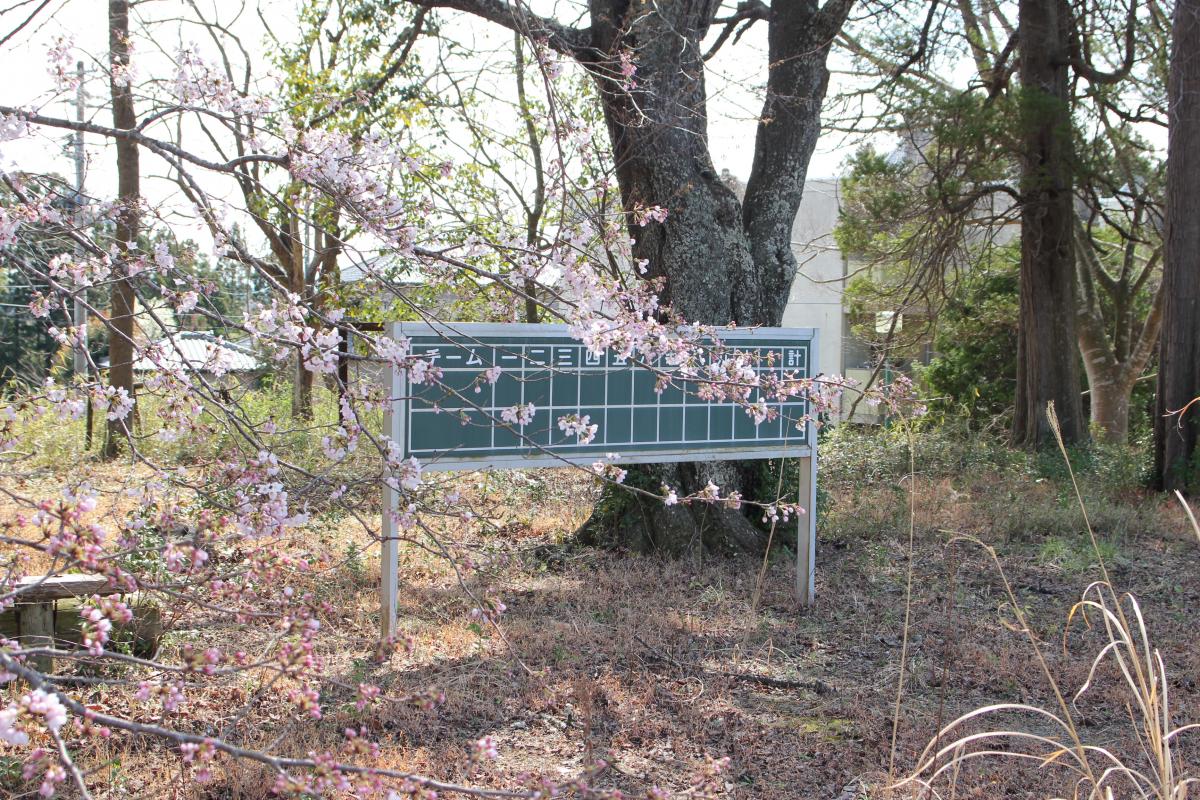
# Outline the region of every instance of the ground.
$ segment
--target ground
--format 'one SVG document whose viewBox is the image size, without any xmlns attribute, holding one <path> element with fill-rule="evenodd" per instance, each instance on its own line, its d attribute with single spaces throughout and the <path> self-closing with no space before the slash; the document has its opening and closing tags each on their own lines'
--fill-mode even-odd
<svg viewBox="0 0 1200 800">
<path fill-rule="evenodd" d="M 987 467 L 960 474 L 939 468 L 913 478 L 879 474 L 829 483 L 824 493 L 815 606 L 796 607 L 792 555 L 780 549 L 765 563 L 744 556 L 681 561 L 573 546 L 569 535 L 586 516 L 598 487 L 580 472 L 549 471 L 455 478 L 459 490 L 485 500 L 489 524 L 462 528 L 446 546 L 473 563 L 465 586 L 507 605 L 497 629 L 471 618 L 472 604 L 444 559 L 411 544 L 401 554 L 401 624 L 411 648 L 379 664 L 372 656 L 378 621 L 378 563 L 352 518 L 325 514 L 285 544 L 295 553 L 330 551 L 307 588 L 330 600 L 322 656 L 342 679 L 322 694 L 325 716 L 319 725 L 298 723 L 276 688 L 230 682 L 213 685 L 185 707 L 177 723 L 202 731 L 222 731 L 237 742 L 303 754 L 339 742 L 359 682 L 374 682 L 415 702 L 382 705 L 367 721 L 383 743 L 379 764 L 487 786 L 513 787 L 529 772 L 569 778 L 600 758 L 607 764 L 594 783 L 641 798 L 652 785 L 677 793 L 694 786 L 713 760 L 729 758 L 713 797 L 772 799 L 916 796 L 915 790 L 886 788 L 909 771 L 941 725 L 970 710 L 1001 701 L 1054 707 L 1054 695 L 1014 614 L 998 569 L 976 538 L 994 548 L 1049 667 L 1068 695 L 1081 685 L 1102 640 L 1077 619 L 1063 636 L 1069 610 L 1100 573 L 1065 481 Z M 1171 500 L 1136 491 L 1117 502 L 1107 498 L 1094 509 L 1101 549 L 1118 589 L 1136 594 L 1170 676 L 1171 710 L 1177 722 L 1200 721 L 1200 648 L 1196 648 L 1195 621 L 1200 589 L 1196 540 Z M 204 787 L 180 780 L 181 766 L 157 741 L 120 735 L 83 757 L 97 798 L 150 797 L 257 798 L 267 796 L 272 776 L 264 769 L 223 761 Z M 1071 707 L 1083 739 L 1140 766 L 1144 757 L 1130 723 L 1129 699 L 1111 668 L 1101 668 L 1091 689 Z M 1010 760 L 980 760 L 959 775 L 957 795 L 985 797 L 1070 796 L 1071 782 L 1059 769 L 1016 768 Z M 169 609 L 164 654 L 190 643 L 261 649 L 271 631 L 185 609 Z M 130 686 L 121 683 L 86 690 L 89 704 L 114 711 L 135 707 Z M 139 480 L 128 468 L 91 464 L 81 477 L 108 488 Z M 12 761 L 0 749 L 0 794 L 30 792 Z M 473 741 L 493 735 L 500 757 L 484 766 L 467 759 Z M 47 468 L 23 479 L 28 492 L 61 479 Z M 1196 741 L 1182 738 L 1179 753 L 1184 767 L 1198 763 Z M 1010 716 L 992 723 L 1044 730 L 1028 718 Z M 909 489 L 916 486 L 912 551 L 909 547 Z M 896 706 L 902 652 L 907 652 L 903 690 Z M 911 568 L 912 594 L 906 638 L 906 589 Z"/>
</svg>

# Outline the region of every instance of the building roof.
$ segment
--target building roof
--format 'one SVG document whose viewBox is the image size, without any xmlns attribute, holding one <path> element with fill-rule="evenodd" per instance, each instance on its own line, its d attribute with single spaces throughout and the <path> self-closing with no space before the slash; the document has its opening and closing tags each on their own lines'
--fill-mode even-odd
<svg viewBox="0 0 1200 800">
<path fill-rule="evenodd" d="M 185 331 L 157 341 L 162 357 L 153 360 L 144 356 L 135 361 L 133 367 L 136 372 L 153 372 L 162 369 L 172 369 L 184 366 L 194 369 L 202 369 L 220 362 L 226 372 L 253 372 L 263 369 L 263 363 L 246 347 L 223 340 L 208 332 Z"/>
</svg>

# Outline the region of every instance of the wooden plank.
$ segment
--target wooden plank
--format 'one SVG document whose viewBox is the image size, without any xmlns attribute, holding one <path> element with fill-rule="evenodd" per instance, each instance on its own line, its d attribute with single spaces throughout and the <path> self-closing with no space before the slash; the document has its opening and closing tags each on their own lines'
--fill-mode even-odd
<svg viewBox="0 0 1200 800">
<path fill-rule="evenodd" d="M 156 605 L 139 600 L 137 595 L 125 597 L 135 617 L 131 623 L 114 625 L 113 638 L 128 642 L 132 638 L 131 649 L 136 656 L 149 657 L 156 651 L 163 631 L 162 613 Z M 65 599 L 55 602 L 54 617 L 54 639 L 59 645 L 79 646 L 82 639 L 81 632 L 80 601 L 75 599 Z M 13 639 L 21 639 L 25 610 L 34 609 L 35 627 L 37 623 L 37 604 L 19 604 L 0 613 L 0 636 Z"/>
<path fill-rule="evenodd" d="M 52 602 L 24 605 L 20 610 L 21 643 L 23 648 L 44 648 L 52 647 L 54 643 L 54 608 Z M 32 667 L 43 673 L 51 673 L 53 669 L 53 659 L 44 655 L 32 659 Z"/>
<path fill-rule="evenodd" d="M 16 608 L 10 608 L 0 613 L 0 636 L 10 639 L 16 639 L 19 635 L 19 630 L 17 620 L 17 613 Z"/>
<path fill-rule="evenodd" d="M 133 614 L 133 620 L 129 623 L 114 623 L 110 641 L 129 644 L 134 654 L 143 657 L 150 657 L 156 652 L 163 630 L 162 614 L 157 605 L 145 602 L 138 594 L 123 597 Z M 58 643 L 79 646 L 82 641 L 80 609 L 82 604 L 79 600 L 68 599 L 56 602 L 55 635 Z"/>
<path fill-rule="evenodd" d="M 17 584 L 17 591 L 15 599 L 17 603 L 39 602 L 98 594 L 108 595 L 118 593 L 105 576 L 88 574 L 69 574 L 54 576 L 31 576 L 20 579 Z"/>
</svg>

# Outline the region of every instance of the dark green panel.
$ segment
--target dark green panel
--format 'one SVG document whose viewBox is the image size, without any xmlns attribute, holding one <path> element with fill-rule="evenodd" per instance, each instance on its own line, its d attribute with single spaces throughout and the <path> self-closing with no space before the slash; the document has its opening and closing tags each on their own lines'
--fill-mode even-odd
<svg viewBox="0 0 1200 800">
<path fill-rule="evenodd" d="M 548 370 L 540 370 L 528 374 L 522 381 L 523 394 L 522 399 L 523 404 L 533 403 L 538 409 L 550 406 L 551 374 Z"/>
<path fill-rule="evenodd" d="M 607 427 L 606 442 L 612 444 L 623 444 L 631 442 L 632 409 L 628 408 L 607 408 Z"/>
<path fill-rule="evenodd" d="M 490 448 L 492 436 L 490 419 L 485 413 L 474 410 L 464 410 L 447 415 L 456 423 L 455 435 L 457 436 L 462 447 L 466 449 Z"/>
<path fill-rule="evenodd" d="M 605 394 L 606 374 L 600 371 L 590 370 L 583 370 L 580 375 L 580 405 L 590 405 L 603 406 L 605 401 Z"/>
<path fill-rule="evenodd" d="M 535 445 L 548 446 L 558 453 L 583 457 L 602 456 L 606 451 L 635 452 L 678 451 L 682 442 L 700 458 L 705 449 L 744 445 L 766 449 L 804 444 L 804 432 L 793 427 L 807 407 L 803 399 L 781 406 L 781 417 L 757 426 L 742 408 L 730 403 L 712 403 L 694 396 L 704 382 L 678 380 L 656 393 L 657 373 L 641 365 L 639 357 L 623 360 L 611 352 L 596 356 L 566 337 L 487 335 L 450 344 L 437 336 L 412 336 L 413 352 L 429 358 L 441 369 L 444 386 L 410 385 L 409 451 L 425 460 L 443 453 L 449 456 L 536 455 Z M 760 369 L 804 378 L 808 368 L 809 344 L 740 338 L 724 340 L 732 347 L 754 354 Z M 504 428 L 493 428 L 485 412 L 471 410 L 477 405 L 499 417 L 504 409 L 531 403 L 537 408 L 533 420 L 520 430 L 531 442 Z M 578 412 L 600 428 L 591 444 L 580 444 L 577 435 L 568 435 L 557 427 L 560 417 Z M 502 368 L 494 387 L 482 375 L 493 363 Z M 419 412 L 437 407 L 443 413 Z"/>
<path fill-rule="evenodd" d="M 635 408 L 633 420 L 634 432 L 634 440 L 640 442 L 653 442 L 659 440 L 658 431 L 658 409 L 654 407 L 648 408 Z"/>
<path fill-rule="evenodd" d="M 659 440 L 665 442 L 677 442 L 683 439 L 683 408 L 661 408 L 659 424 Z"/>
<path fill-rule="evenodd" d="M 550 443 L 551 427 L 557 432 L 557 417 L 552 419 L 551 412 L 547 409 L 536 411 L 531 422 L 522 431 L 534 444 L 546 445 Z"/>
<path fill-rule="evenodd" d="M 498 410 L 520 404 L 522 395 L 522 383 L 517 377 L 503 374 L 494 386 L 494 404 Z"/>
<path fill-rule="evenodd" d="M 740 440 L 757 440 L 756 429 L 753 420 L 746 412 L 744 407 L 736 407 L 733 414 L 734 420 L 734 438 Z"/>
<path fill-rule="evenodd" d="M 684 397 L 683 390 L 681 387 L 682 381 L 676 379 L 666 386 L 659 399 L 659 403 L 663 405 L 675 405 L 683 403 Z"/>
<path fill-rule="evenodd" d="M 446 441 L 458 445 L 463 441 L 465 432 L 470 431 L 462 425 L 458 414 L 451 412 L 436 413 L 432 412 L 417 412 L 412 418 L 410 434 L 413 451 L 444 449 Z"/>
<path fill-rule="evenodd" d="M 494 436 L 495 448 L 499 451 L 519 447 L 526 446 L 519 436 L 520 428 L 514 425 L 511 426 L 506 423 L 495 428 Z M 500 415 L 498 411 L 495 418 L 500 419 Z"/>
<path fill-rule="evenodd" d="M 594 444 L 601 445 L 605 441 L 606 427 L 606 414 L 605 409 L 601 406 L 586 406 L 580 408 L 580 415 L 589 417 L 589 423 L 598 425 L 597 435 L 594 440 Z"/>
<path fill-rule="evenodd" d="M 632 400 L 633 382 L 633 371 L 628 369 L 610 372 L 607 377 L 607 394 L 606 405 L 610 406 L 617 405 L 630 405 Z"/>
<path fill-rule="evenodd" d="M 690 406 L 685 409 L 684 424 L 684 438 L 690 442 L 704 442 L 709 440 L 709 405 L 694 407 Z"/>
<path fill-rule="evenodd" d="M 653 372 L 646 369 L 637 369 L 634 373 L 634 405 L 656 405 L 658 401 L 658 395 L 655 391 L 658 376 Z"/>
<path fill-rule="evenodd" d="M 552 391 L 551 398 L 553 407 L 557 409 L 564 409 L 573 410 L 579 406 L 579 377 L 577 373 L 570 373 L 556 372 L 551 376 Z"/>
<path fill-rule="evenodd" d="M 413 409 L 426 409 L 443 404 L 446 396 L 446 390 L 437 385 L 425 383 L 427 384 L 410 384 L 409 391 Z"/>
<path fill-rule="evenodd" d="M 802 431 L 796 429 L 796 425 L 804 418 L 806 411 L 806 407 L 804 403 L 786 403 L 782 405 L 781 415 L 785 418 L 783 423 L 787 430 L 785 431 L 789 438 L 795 438 L 801 435 Z"/>
<path fill-rule="evenodd" d="M 758 437 L 761 439 L 778 439 L 783 437 L 782 422 L 781 417 L 777 416 L 773 420 L 767 419 L 759 424 Z"/>
<path fill-rule="evenodd" d="M 729 404 L 714 404 L 711 408 L 710 434 L 712 441 L 722 441 L 731 439 L 733 431 L 733 416 L 739 410 Z"/>
</svg>

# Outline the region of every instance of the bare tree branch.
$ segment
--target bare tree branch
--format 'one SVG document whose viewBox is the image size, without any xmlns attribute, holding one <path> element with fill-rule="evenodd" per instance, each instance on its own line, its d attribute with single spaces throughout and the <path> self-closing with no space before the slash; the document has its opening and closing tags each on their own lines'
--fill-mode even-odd
<svg viewBox="0 0 1200 800">
<path fill-rule="evenodd" d="M 590 48 L 591 42 L 590 31 L 575 28 L 552 19 L 534 14 L 519 4 L 509 3 L 502 0 L 407 0 L 412 4 L 427 8 L 442 8 L 467 12 L 533 38 L 544 38 L 552 49 L 563 54 L 578 57 Z"/>
</svg>

